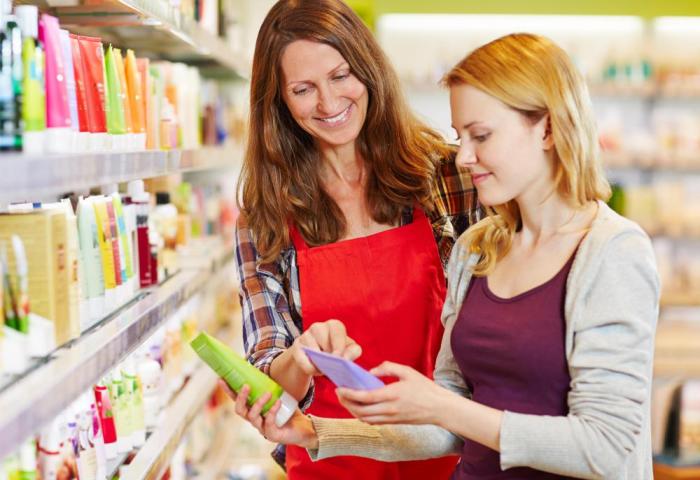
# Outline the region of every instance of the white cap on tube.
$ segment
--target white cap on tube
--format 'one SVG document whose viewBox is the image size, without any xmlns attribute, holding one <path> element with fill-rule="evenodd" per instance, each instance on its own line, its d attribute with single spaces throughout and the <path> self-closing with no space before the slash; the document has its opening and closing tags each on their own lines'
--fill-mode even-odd
<svg viewBox="0 0 700 480">
<path fill-rule="evenodd" d="M 36 39 L 38 38 L 38 7 L 33 5 L 17 5 L 15 8 L 15 15 L 23 37 L 30 37 Z"/>
<path fill-rule="evenodd" d="M 278 428 L 281 428 L 291 417 L 298 407 L 298 402 L 292 396 L 285 392 L 280 396 L 281 405 L 276 415 L 275 422 Z"/>
</svg>

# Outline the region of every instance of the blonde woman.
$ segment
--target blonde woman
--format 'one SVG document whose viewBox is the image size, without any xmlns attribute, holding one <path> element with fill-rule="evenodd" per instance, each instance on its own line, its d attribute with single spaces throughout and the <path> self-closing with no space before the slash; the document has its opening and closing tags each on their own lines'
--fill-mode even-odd
<svg viewBox="0 0 700 480">
<path fill-rule="evenodd" d="M 490 216 L 469 229 L 456 243 L 448 267 L 448 294 L 442 317 L 445 329 L 433 381 L 407 366 L 384 362 L 372 371 L 376 375 L 397 377 L 400 381 L 371 392 L 338 389 L 339 401 L 361 421 L 296 416 L 283 430 L 259 416 L 261 400 L 249 410 L 241 394 L 236 408 L 270 438 L 307 447 L 315 460 L 348 453 L 388 461 L 427 458 L 457 453 L 462 457 L 451 477 L 455 479 L 500 478 L 561 478 L 652 479 L 649 420 L 649 406 L 654 334 L 658 311 L 659 284 L 650 240 L 636 224 L 615 214 L 605 203 L 610 191 L 600 167 L 597 140 L 589 99 L 583 80 L 565 53 L 548 39 L 530 34 L 513 34 L 494 41 L 472 52 L 449 72 L 443 81 L 450 89 L 452 119 L 460 144 L 457 163 L 470 171 L 481 202 L 490 208 Z"/>
</svg>

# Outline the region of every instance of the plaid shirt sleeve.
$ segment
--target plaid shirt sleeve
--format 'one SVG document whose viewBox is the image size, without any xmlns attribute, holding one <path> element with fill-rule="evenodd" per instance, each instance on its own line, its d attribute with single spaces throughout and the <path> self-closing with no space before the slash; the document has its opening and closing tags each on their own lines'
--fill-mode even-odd
<svg viewBox="0 0 700 480">
<path fill-rule="evenodd" d="M 291 248 L 283 252 L 275 262 L 261 265 L 261 258 L 257 250 L 250 230 L 243 215 L 240 215 L 236 225 L 235 249 L 240 285 L 240 298 L 242 309 L 244 346 L 248 360 L 263 372 L 269 375 L 270 365 L 274 359 L 293 343 L 294 339 L 300 335 L 302 330 L 302 320 L 298 312 L 301 300 L 299 295 L 298 276 L 296 269 L 295 250 Z M 286 450 L 285 445 L 278 445 L 271 455 L 280 466 L 285 470 Z M 314 384 L 312 380 L 309 390 L 299 404 L 303 412 L 313 402 Z"/>
<path fill-rule="evenodd" d="M 478 202 L 477 193 L 471 181 L 471 177 L 468 172 L 456 166 L 454 154 L 451 157 L 443 160 L 439 166 L 435 181 L 433 185 L 433 208 L 429 215 L 433 228 L 440 255 L 444 266 L 447 264 L 452 247 L 457 239 L 467 228 L 480 220 L 483 216 L 482 209 Z"/>
<path fill-rule="evenodd" d="M 256 248 L 251 232 L 243 215 L 240 215 L 236 226 L 235 251 L 240 283 L 240 297 L 242 309 L 244 346 L 249 362 L 268 375 L 273 360 L 287 348 L 291 346 L 295 338 L 301 334 L 301 321 L 292 311 L 285 286 L 286 278 L 285 257 L 283 256 L 271 263 L 261 264 L 261 258 Z"/>
</svg>

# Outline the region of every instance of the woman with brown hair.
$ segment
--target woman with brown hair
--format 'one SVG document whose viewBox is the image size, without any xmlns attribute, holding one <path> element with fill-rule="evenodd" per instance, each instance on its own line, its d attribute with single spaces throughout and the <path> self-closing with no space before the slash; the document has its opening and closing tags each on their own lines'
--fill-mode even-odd
<svg viewBox="0 0 700 480">
<path fill-rule="evenodd" d="M 400 362 L 430 376 L 443 332 L 439 319 L 445 293 L 444 267 L 455 238 L 478 218 L 478 208 L 469 177 L 458 172 L 451 152 L 439 135 L 412 116 L 399 91 L 397 77 L 370 32 L 349 7 L 339 0 L 282 0 L 273 6 L 258 33 L 251 82 L 250 130 L 240 185 L 243 212 L 237 226 L 236 251 L 241 283 L 245 346 L 249 361 L 276 380 L 313 415 L 348 418 L 348 412 L 338 403 L 332 383 L 319 375 L 300 348 L 304 346 L 341 354 L 367 367 L 386 361 Z M 420 462 L 386 463 L 344 456 L 312 464 L 305 449 L 288 447 L 286 461 L 289 478 L 356 478 L 358 470 L 368 479 L 413 479 L 444 476 L 454 468 L 455 458 Z"/>
</svg>

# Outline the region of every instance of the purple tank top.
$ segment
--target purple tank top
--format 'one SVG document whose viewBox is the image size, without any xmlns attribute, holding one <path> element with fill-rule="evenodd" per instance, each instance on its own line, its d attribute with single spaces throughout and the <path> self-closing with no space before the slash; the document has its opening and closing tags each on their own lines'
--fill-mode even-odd
<svg viewBox="0 0 700 480">
<path fill-rule="evenodd" d="M 499 298 L 489 290 L 487 277 L 473 277 L 451 336 L 451 347 L 474 401 L 497 409 L 520 413 L 539 415 L 562 416 L 568 414 L 567 397 L 570 381 L 565 353 L 565 326 L 564 305 L 567 279 L 575 253 L 554 277 L 545 283 L 510 299 Z M 500 453 L 473 441 L 466 440 L 459 463 L 452 477 L 453 480 L 479 479 L 556 479 L 567 478 L 524 467 L 500 471 Z"/>
</svg>

